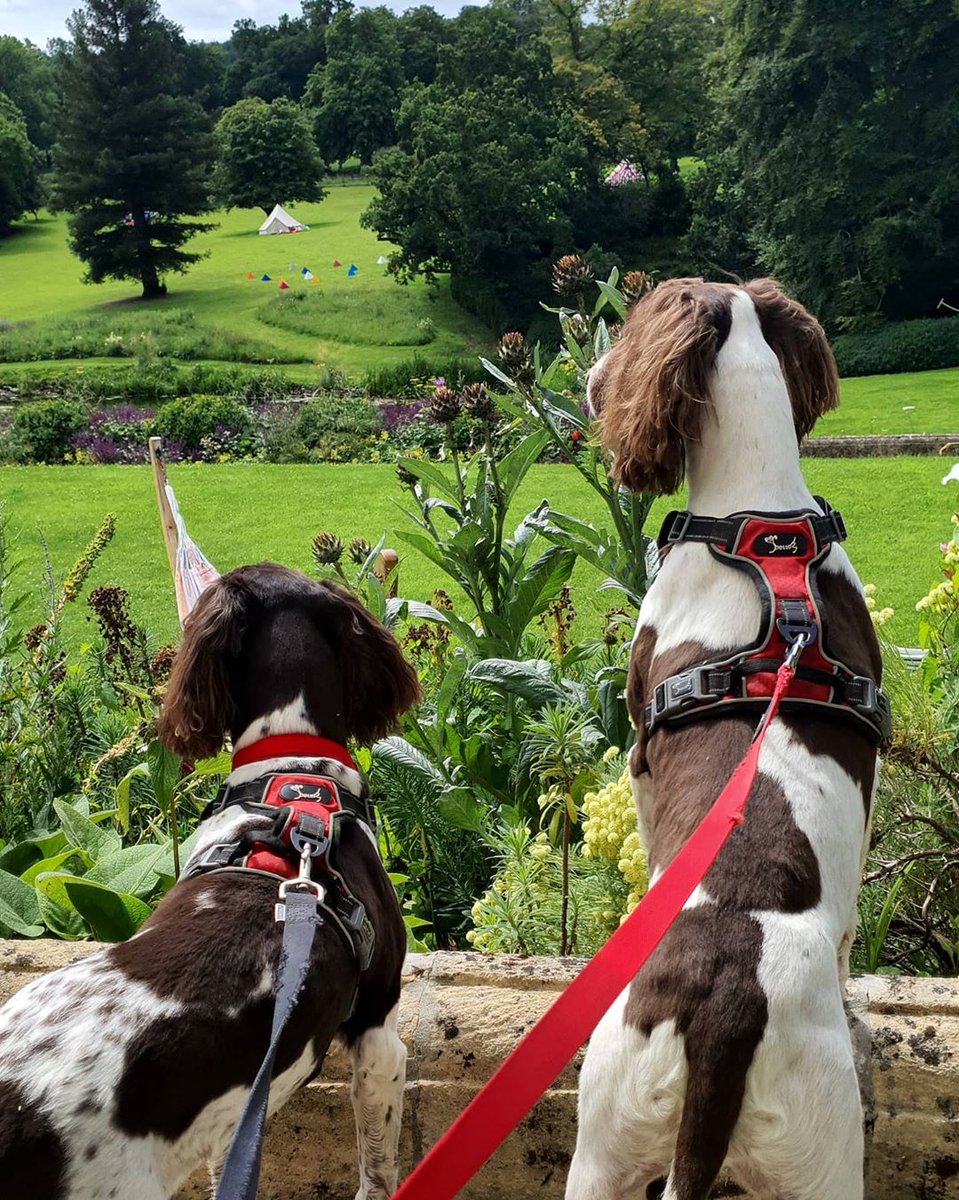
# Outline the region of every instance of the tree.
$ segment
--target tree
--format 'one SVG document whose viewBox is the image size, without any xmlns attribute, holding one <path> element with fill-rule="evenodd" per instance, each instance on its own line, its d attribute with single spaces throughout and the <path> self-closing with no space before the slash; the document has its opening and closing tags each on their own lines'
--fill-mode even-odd
<svg viewBox="0 0 959 1200">
<path fill-rule="evenodd" d="M 26 125 L 27 135 L 31 143 L 41 151 L 47 151 L 53 144 L 55 133 L 55 116 L 57 101 L 54 65 L 49 57 L 31 43 L 9 36 L 0 36 L 0 89 L 18 108 Z"/>
<path fill-rule="evenodd" d="M 357 11 L 342 10 L 333 19 L 326 34 L 326 64 L 312 73 L 304 96 L 305 103 L 315 109 L 316 139 L 322 153 L 329 161 L 341 163 L 354 154 L 365 164 L 370 163 L 375 150 L 391 143 L 395 136 L 395 115 L 405 81 L 396 18 L 387 8 L 376 8 Z"/>
<path fill-rule="evenodd" d="M 307 118 L 298 105 L 282 97 L 268 103 L 256 97 L 242 100 L 225 111 L 216 126 L 217 163 L 214 175 L 214 193 L 219 201 L 229 207 L 261 207 L 268 214 L 276 202 L 321 201 L 326 193 L 320 181 L 324 171 Z"/>
<path fill-rule="evenodd" d="M 303 0 L 301 17 L 281 16 L 276 26 L 257 26 L 250 18 L 236 21 L 228 47 L 231 64 L 227 72 L 226 85 L 227 104 L 245 97 L 258 96 L 268 102 L 280 97 L 300 101 L 310 72 L 325 61 L 325 38 L 327 28 L 337 10 L 350 7 L 349 0 Z"/>
<path fill-rule="evenodd" d="M 202 256 L 182 248 L 196 234 L 214 226 L 184 219 L 208 210 L 208 176 L 213 150 L 206 119 L 196 102 L 183 95 L 182 62 L 183 39 L 178 28 L 161 17 L 155 0 L 90 0 L 67 21 L 71 36 L 62 60 L 63 107 L 58 162 L 57 203 L 69 212 L 70 248 L 87 264 L 87 281 L 98 283 L 108 278 L 140 280 L 144 299 L 165 295 L 163 275 L 183 271 Z"/>
<path fill-rule="evenodd" d="M 461 275 L 478 275 L 500 287 L 511 286 L 571 235 L 565 210 L 572 196 L 588 189 L 593 178 L 574 115 L 562 104 L 552 74 L 548 48 L 540 38 L 518 39 L 516 21 L 505 9 L 467 9 L 460 15 L 456 43 L 442 48 L 435 83 L 407 91 L 399 112 L 397 146 L 378 155 L 372 173 L 381 193 L 361 220 L 401 248 L 398 265 L 402 274 L 450 270 Z"/>
<path fill-rule="evenodd" d="M 959 300 L 959 137 L 959 14 L 951 0 L 876 0 L 868 6 L 836 5 L 829 0 L 792 0 L 788 3 L 730 0 L 725 16 L 726 34 L 716 91 L 717 126 L 706 144 L 708 167 L 694 187 L 696 213 L 690 242 L 706 265 L 736 270 L 729 258 L 748 250 L 762 269 L 771 272 L 835 329 L 843 319 L 879 315 L 896 319 L 934 311 L 940 299 Z"/>
<path fill-rule="evenodd" d="M 36 160 L 36 153 L 27 136 L 27 125 L 20 111 L 7 96 L 0 92 L 0 234 L 7 232 L 11 222 L 22 216 L 24 212 L 35 208 L 38 202 Z"/>
<path fill-rule="evenodd" d="M 428 5 L 420 5 L 407 10 L 398 18 L 397 27 L 401 51 L 402 69 L 407 82 L 431 83 L 435 79 L 440 46 L 449 44 L 455 35 L 455 23 L 444 17 Z"/>
</svg>

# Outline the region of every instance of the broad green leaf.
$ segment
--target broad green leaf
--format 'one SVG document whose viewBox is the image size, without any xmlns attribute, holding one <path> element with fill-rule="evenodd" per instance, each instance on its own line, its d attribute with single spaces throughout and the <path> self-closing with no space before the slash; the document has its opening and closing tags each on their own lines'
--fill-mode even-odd
<svg viewBox="0 0 959 1200">
<path fill-rule="evenodd" d="M 13 932 L 25 937 L 40 937 L 44 932 L 36 892 L 33 887 L 6 871 L 0 870 L 0 924 Z"/>
<path fill-rule="evenodd" d="M 142 762 L 132 767 L 118 783 L 115 790 L 119 823 L 123 832 L 128 832 L 130 827 L 130 798 L 132 782 L 135 777 L 149 777 L 149 768 L 146 763 Z"/>
<path fill-rule="evenodd" d="M 552 678 L 550 665 L 546 660 L 536 659 L 519 661 L 503 658 L 490 658 L 474 664 L 469 669 L 468 676 L 470 680 L 487 684 L 501 691 L 518 696 L 537 706 L 559 702 L 564 699 L 564 692 Z"/>
<path fill-rule="evenodd" d="M 449 665 L 436 699 L 436 714 L 435 719 L 438 726 L 444 725 L 466 671 L 466 663 L 465 658 L 462 654 L 458 654 Z"/>
<path fill-rule="evenodd" d="M 67 895 L 64 884 L 65 879 L 72 877 L 65 873 L 53 873 L 40 874 L 34 882 L 41 920 L 51 932 L 66 940 L 76 940 L 89 936 L 89 928 Z"/>
<path fill-rule="evenodd" d="M 374 754 L 415 773 L 434 783 L 443 783 L 443 776 L 424 754 L 399 735 L 392 735 L 377 742 L 373 748 Z"/>
<path fill-rule="evenodd" d="M 452 501 L 457 499 L 455 486 L 443 470 L 435 464 L 421 459 L 404 458 L 400 460 L 400 465 L 417 478 L 432 484 L 438 491 Z"/>
<path fill-rule="evenodd" d="M 158 739 L 154 739 L 147 747 L 147 761 L 150 781 L 158 807 L 165 813 L 169 808 L 173 794 L 182 774 L 182 761 L 180 757 L 165 747 Z"/>
<path fill-rule="evenodd" d="M 78 867 L 84 871 L 92 865 L 92 859 L 88 852 L 72 846 L 57 854 L 42 860 L 34 864 L 21 874 L 23 882 L 32 886 L 39 875 L 46 872 L 58 872 L 73 860 L 78 864 L 70 869 L 76 871 Z"/>
<path fill-rule="evenodd" d="M 485 810 L 470 790 L 462 787 L 448 787 L 438 798 L 437 803 L 440 813 L 448 823 L 456 828 L 477 832 L 481 832 L 485 826 Z"/>
<path fill-rule="evenodd" d="M 82 814 L 74 807 L 62 800 L 54 800 L 53 805 L 59 819 L 64 833 L 71 844 L 89 852 L 94 861 L 118 850 L 121 844 L 119 836 L 110 829 L 99 826 Z"/>
<path fill-rule="evenodd" d="M 137 897 L 119 892 L 101 884 L 91 882 L 85 878 L 68 877 L 63 880 L 64 889 L 74 907 L 88 924 L 98 940 L 110 942 L 123 941 L 130 937 L 151 914 L 151 908 Z"/>
<path fill-rule="evenodd" d="M 506 375 L 500 368 L 484 357 L 480 356 L 480 361 L 487 372 L 500 382 L 506 386 L 512 391 L 517 391 L 517 384 Z"/>
<path fill-rule="evenodd" d="M 196 761 L 193 768 L 195 774 L 200 776 L 223 775 L 229 774 L 232 768 L 231 754 L 225 750 L 213 757 Z"/>
<path fill-rule="evenodd" d="M 447 614 L 425 603 L 392 597 L 386 603 L 386 623 L 390 625 L 397 620 L 413 618 L 420 620 L 428 620 L 438 623 L 447 624 Z"/>
<path fill-rule="evenodd" d="M 159 869 L 167 858 L 167 847 L 153 844 L 144 844 L 126 847 L 98 862 L 83 875 L 89 881 L 106 885 L 118 892 L 144 897 L 154 890 L 157 884 Z"/>
<path fill-rule="evenodd" d="M 622 295 L 617 289 L 602 281 L 597 281 L 597 286 L 603 296 L 617 313 L 621 320 L 626 320 L 628 313 L 628 307 Z"/>
<path fill-rule="evenodd" d="M 531 467 L 539 458 L 551 441 L 549 433 L 544 430 L 539 430 L 527 436 L 504 457 L 497 465 L 497 473 L 507 506 L 511 503 L 516 491 Z"/>
</svg>

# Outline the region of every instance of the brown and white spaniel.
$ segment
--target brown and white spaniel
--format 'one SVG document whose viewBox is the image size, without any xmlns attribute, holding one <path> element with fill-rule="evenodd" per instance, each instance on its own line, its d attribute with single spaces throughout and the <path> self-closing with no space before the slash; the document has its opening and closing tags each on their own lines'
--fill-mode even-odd
<svg viewBox="0 0 959 1200">
<path fill-rule="evenodd" d="M 767 735 L 745 817 L 651 958 L 603 1019 L 591 1041 L 581 1078 L 579 1133 L 567 1188 L 567 1200 L 618 1200 L 641 1196 L 705 1200 L 721 1173 L 764 1200 L 861 1200 L 863 1193 L 863 1114 L 842 1000 L 876 771 L 876 738 L 823 710 L 778 717 Z M 802 476 L 797 443 L 839 399 L 836 367 L 819 323 L 767 278 L 739 286 L 683 278 L 663 283 L 634 306 L 621 340 L 591 372 L 590 394 L 620 481 L 633 490 L 668 494 L 688 478 L 690 512 L 717 517 L 744 512 L 820 511 Z M 632 651 L 627 701 L 638 732 L 629 767 L 653 881 L 702 819 L 750 744 L 757 718 L 713 712 L 708 720 L 662 725 L 646 737 L 643 713 L 658 684 L 687 667 L 755 643 L 761 620 L 760 594 L 749 575 L 724 563 L 704 544 L 685 542 L 671 547 L 643 603 Z M 818 569 L 818 597 L 834 653 L 859 675 L 880 679 L 880 654 L 858 579 L 842 547 L 833 542 Z"/>
<path fill-rule="evenodd" d="M 215 1175 L 269 1040 L 276 972 L 283 927 L 273 919 L 278 879 L 256 870 L 216 870 L 191 876 L 191 869 L 211 848 L 273 825 L 272 819 L 230 804 L 202 823 L 199 841 L 182 878 L 132 940 L 102 950 L 25 987 L 0 1010 L 0 1194 L 7 1200 L 167 1200 L 204 1161 Z M 165 744 L 191 759 L 215 753 L 229 732 L 236 752 L 279 734 L 367 744 L 387 731 L 420 694 L 417 679 L 392 635 L 344 590 L 269 562 L 229 571 L 205 592 L 187 621 L 159 729 Z M 385 1200 L 395 1188 L 406 1053 L 395 1029 L 406 938 L 399 906 L 367 824 L 355 820 L 340 827 L 335 865 L 364 907 L 376 940 L 366 969 L 330 919 L 316 931 L 309 974 L 279 1048 L 271 1094 L 272 1112 L 319 1069 L 331 1040 L 342 1037 L 352 1050 L 353 1094 L 360 1162 L 359 1200 Z M 331 778 L 345 792 L 365 801 L 366 781 L 339 758 L 288 755 L 248 762 L 226 780 L 236 786 L 289 770 Z"/>
</svg>

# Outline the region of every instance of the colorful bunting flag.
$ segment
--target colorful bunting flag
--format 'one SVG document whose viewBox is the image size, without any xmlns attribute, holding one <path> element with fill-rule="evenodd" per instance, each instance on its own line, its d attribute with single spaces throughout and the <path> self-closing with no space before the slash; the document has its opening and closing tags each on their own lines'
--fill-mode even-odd
<svg viewBox="0 0 959 1200">
<path fill-rule="evenodd" d="M 388 259 L 384 255 L 380 255 L 377 260 L 377 265 L 384 265 L 388 263 Z"/>
<path fill-rule="evenodd" d="M 247 280 L 255 280 L 255 276 L 253 272 L 248 272 L 246 276 Z"/>
<path fill-rule="evenodd" d="M 307 282 L 312 281 L 316 278 L 315 277 L 312 272 L 305 270 L 303 274 L 304 274 L 304 278 Z"/>
<path fill-rule="evenodd" d="M 267 274 L 263 274 L 261 277 L 261 281 L 271 281 L 271 277 Z"/>
<path fill-rule="evenodd" d="M 297 269 L 297 265 L 295 263 L 291 262 L 290 264 L 290 268 L 288 268 L 292 271 Z"/>
<path fill-rule="evenodd" d="M 334 259 L 332 266 L 335 268 L 341 267 L 342 263 L 338 260 Z"/>
<path fill-rule="evenodd" d="M 281 279 L 279 283 L 279 290 L 288 290 L 290 285 L 286 281 Z"/>
<path fill-rule="evenodd" d="M 355 264 L 351 264 L 347 272 L 348 277 L 355 277 L 358 273 L 358 268 Z"/>
<path fill-rule="evenodd" d="M 307 277 L 311 275 L 309 269 L 304 266 L 300 272 L 303 276 Z"/>
</svg>

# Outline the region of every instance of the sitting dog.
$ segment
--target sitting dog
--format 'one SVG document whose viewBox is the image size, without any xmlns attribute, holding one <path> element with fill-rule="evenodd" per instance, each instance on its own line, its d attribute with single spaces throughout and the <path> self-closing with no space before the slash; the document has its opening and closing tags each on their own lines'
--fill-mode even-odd
<svg viewBox="0 0 959 1200">
<path fill-rule="evenodd" d="M 635 305 L 618 344 L 592 369 L 588 389 L 620 482 L 636 492 L 671 493 L 688 477 L 690 512 L 670 514 L 661 536 L 662 565 L 643 603 L 632 650 L 627 699 L 637 734 L 629 768 L 653 883 L 695 829 L 747 751 L 786 645 L 804 629 L 811 639 L 780 715 L 770 727 L 744 817 L 648 962 L 600 1023 L 591 1041 L 581 1077 L 578 1140 L 566 1190 L 567 1200 L 619 1200 L 641 1196 L 705 1200 L 722 1170 L 762 1200 L 862 1200 L 863 1116 L 841 992 L 856 924 L 856 899 L 868 833 L 878 745 L 883 735 L 879 649 L 858 579 L 838 542 L 845 533 L 838 515 L 810 494 L 800 469 L 798 442 L 839 398 L 832 354 L 818 322 L 767 279 L 740 286 L 682 279 L 663 283 Z M 767 584 L 782 572 L 795 594 L 786 601 Z"/>
<path fill-rule="evenodd" d="M 295 773 L 302 791 L 337 797 L 348 818 L 338 821 L 331 856 L 350 904 L 322 912 L 304 988 L 278 1049 L 271 1093 L 272 1112 L 319 1069 L 331 1040 L 341 1036 L 350 1047 L 361 1180 L 357 1200 L 385 1200 L 395 1189 L 406 1054 L 395 1028 L 406 937 L 399 907 L 369 827 L 366 785 L 344 747 L 349 738 L 365 744 L 383 735 L 419 696 L 418 680 L 391 634 L 343 589 L 267 562 L 232 570 L 205 591 L 187 622 L 161 716 L 160 735 L 166 745 L 190 759 L 216 753 L 230 732 L 235 762 L 181 879 L 135 936 L 27 985 L 0 1010 L 0 1194 L 7 1200 L 167 1200 L 204 1161 L 216 1173 L 268 1043 L 283 925 L 273 918 L 280 874 L 297 875 L 298 859 L 276 833 L 292 809 L 260 805 L 276 775 Z M 326 878 L 327 904 L 336 890 Z"/>
</svg>

